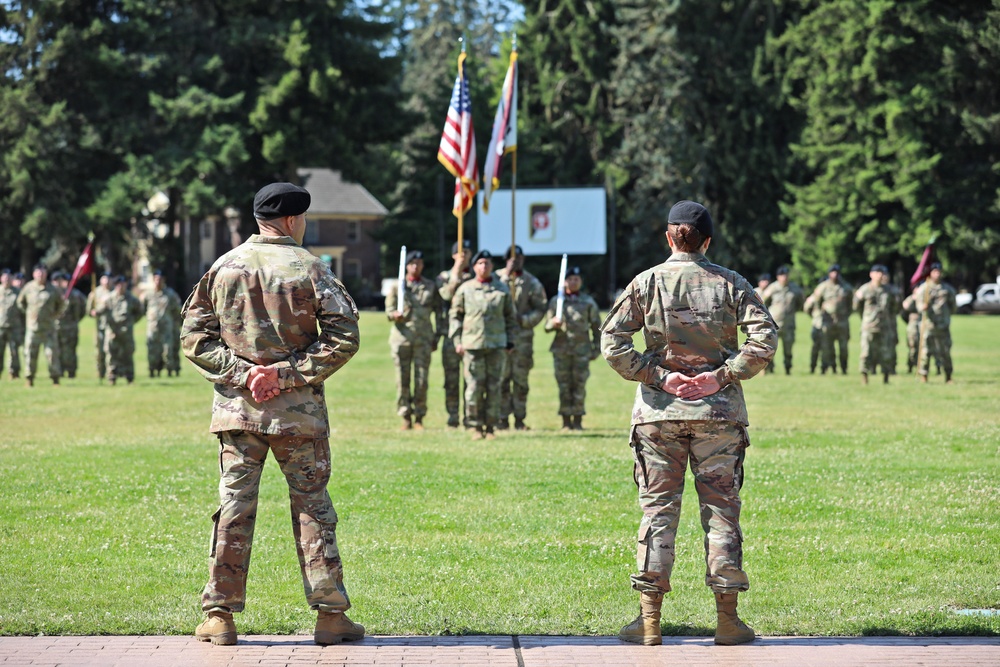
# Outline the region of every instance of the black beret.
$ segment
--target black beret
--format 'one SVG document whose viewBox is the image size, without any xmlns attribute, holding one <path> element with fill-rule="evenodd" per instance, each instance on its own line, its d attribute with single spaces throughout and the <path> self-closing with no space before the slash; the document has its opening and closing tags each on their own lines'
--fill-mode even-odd
<svg viewBox="0 0 1000 667">
<path fill-rule="evenodd" d="M 43 270 L 47 272 L 48 271 L 48 267 L 43 263 L 39 263 L 34 266 L 33 270 Z"/>
<path fill-rule="evenodd" d="M 152 276 L 162 276 L 163 274 L 162 270 L 158 269 L 157 269 L 152 272 Z"/>
<path fill-rule="evenodd" d="M 68 280 L 70 276 L 62 271 L 55 271 L 51 277 L 53 281 L 64 280 Z"/>
<path fill-rule="evenodd" d="M 18 272 L 14 274 L 14 278 L 23 280 L 25 276 L 24 275 L 22 272 Z"/>
<path fill-rule="evenodd" d="M 468 239 L 464 239 L 462 245 L 464 250 L 471 250 L 471 243 Z M 451 254 L 453 255 L 458 253 L 458 244 L 459 243 L 455 242 L 452 247 Z"/>
<path fill-rule="evenodd" d="M 766 273 L 766 272 L 759 275 L 758 280 L 759 281 L 763 280 L 770 281 L 772 280 L 772 277 L 770 273 Z"/>
<path fill-rule="evenodd" d="M 11 270 L 8 268 L 2 268 L 4 269 L 0 269 L 0 275 L 7 275 L 11 274 Z"/>
<path fill-rule="evenodd" d="M 405 261 L 407 265 L 408 264 L 416 260 L 423 260 L 423 253 L 418 250 L 414 250 L 407 253 Z"/>
<path fill-rule="evenodd" d="M 870 271 L 871 272 L 888 273 L 888 269 L 884 265 L 875 263 L 871 266 Z"/>
<path fill-rule="evenodd" d="M 255 218 L 261 220 L 270 220 L 287 216 L 296 216 L 305 213 L 309 208 L 312 198 L 306 189 L 290 183 L 272 183 L 261 188 L 255 196 L 253 210 Z"/>
<path fill-rule="evenodd" d="M 581 276 L 583 275 L 579 266 L 575 266 L 568 268 L 566 276 L 568 277 L 572 275 Z"/>
<path fill-rule="evenodd" d="M 114 278 L 113 283 L 116 284 L 122 283 L 126 283 L 128 282 L 127 278 L 123 275 L 119 275 Z"/>
<path fill-rule="evenodd" d="M 788 275 L 790 271 L 788 267 L 786 266 L 780 266 L 776 271 L 776 275 L 780 276 L 781 275 Z"/>
<path fill-rule="evenodd" d="M 479 260 L 484 259 L 488 259 L 492 261 L 493 257 L 489 250 L 483 249 L 479 251 L 472 257 L 471 262 L 472 265 L 476 264 Z"/>
<path fill-rule="evenodd" d="M 104 273 L 103 271 L 102 277 L 106 277 L 110 278 L 114 275 L 109 271 L 105 271 Z"/>
<path fill-rule="evenodd" d="M 943 268 L 941 263 L 939 262 L 932 262 L 930 266 L 930 270 L 942 270 Z"/>
<path fill-rule="evenodd" d="M 668 216 L 668 224 L 689 224 L 693 226 L 705 237 L 711 237 L 713 234 L 713 221 L 707 209 L 702 205 L 691 201 L 683 200 L 675 204 L 670 210 Z"/>
<path fill-rule="evenodd" d="M 507 260 L 511 259 L 511 250 L 509 245 L 506 250 L 504 255 L 504 259 Z M 523 249 L 518 245 L 514 245 L 514 249 L 517 255 L 523 255 Z"/>
<path fill-rule="evenodd" d="M 841 269 L 839 264 L 833 263 L 835 264 L 831 264 L 828 270 L 828 273 L 836 271 L 836 272 L 840 272 Z"/>
</svg>

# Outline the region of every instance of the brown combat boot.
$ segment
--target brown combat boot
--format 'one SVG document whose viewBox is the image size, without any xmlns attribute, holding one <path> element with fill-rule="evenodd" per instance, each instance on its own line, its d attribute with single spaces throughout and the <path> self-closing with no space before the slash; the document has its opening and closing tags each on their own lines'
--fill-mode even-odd
<svg viewBox="0 0 1000 667">
<path fill-rule="evenodd" d="M 198 640 L 218 645 L 235 645 L 237 641 L 237 632 L 232 613 L 219 611 L 211 611 L 203 622 L 196 627 L 195 636 Z"/>
<path fill-rule="evenodd" d="M 359 640 L 365 636 L 365 628 L 360 624 L 352 622 L 343 612 L 329 612 L 319 611 L 314 634 L 314 642 L 319 645 L 330 645 L 339 644 L 343 642 Z"/>
<path fill-rule="evenodd" d="M 868 373 L 862 373 L 862 384 L 864 385 L 868 385 L 869 383 Z"/>
<path fill-rule="evenodd" d="M 715 593 L 717 612 L 717 627 L 714 642 L 720 645 L 736 645 L 750 642 L 754 640 L 756 636 L 752 628 L 746 625 L 737 615 L 737 603 L 738 593 L 729 594 Z"/>
<path fill-rule="evenodd" d="M 518 431 L 526 431 L 531 429 L 525 423 L 523 419 L 519 418 L 515 418 L 514 429 Z"/>
<path fill-rule="evenodd" d="M 401 421 L 400 430 L 411 430 L 412 428 L 411 418 L 408 416 L 402 416 Z"/>
<path fill-rule="evenodd" d="M 584 430 L 582 426 L 582 415 L 576 415 L 572 417 L 572 426 L 573 430 L 581 431 Z"/>
<path fill-rule="evenodd" d="M 572 420 L 571 416 L 567 415 L 563 415 L 562 418 L 563 422 L 561 430 L 564 431 L 570 431 L 573 429 Z"/>
<path fill-rule="evenodd" d="M 662 635 L 660 624 L 663 594 L 643 592 L 640 599 L 640 615 L 631 623 L 622 628 L 618 636 L 621 641 L 649 646 L 662 645 Z"/>
</svg>

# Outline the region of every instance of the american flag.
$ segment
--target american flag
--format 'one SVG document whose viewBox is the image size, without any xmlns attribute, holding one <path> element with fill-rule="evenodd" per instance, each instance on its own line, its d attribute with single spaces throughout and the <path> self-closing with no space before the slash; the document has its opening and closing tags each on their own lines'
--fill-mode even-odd
<svg viewBox="0 0 1000 667">
<path fill-rule="evenodd" d="M 458 59 L 458 74 L 456 78 L 438 151 L 438 159 L 456 179 L 453 209 L 454 215 L 460 216 L 471 208 L 478 186 L 479 176 L 468 86 L 464 73 L 464 61 L 467 55 L 463 50 Z"/>
<path fill-rule="evenodd" d="M 490 144 L 487 153 L 484 168 L 484 186 L 483 209 L 488 214 L 489 199 L 493 191 L 499 187 L 502 156 L 516 150 L 517 138 L 517 54 L 516 48 L 511 53 L 509 67 L 503 85 L 495 117 Z"/>
</svg>

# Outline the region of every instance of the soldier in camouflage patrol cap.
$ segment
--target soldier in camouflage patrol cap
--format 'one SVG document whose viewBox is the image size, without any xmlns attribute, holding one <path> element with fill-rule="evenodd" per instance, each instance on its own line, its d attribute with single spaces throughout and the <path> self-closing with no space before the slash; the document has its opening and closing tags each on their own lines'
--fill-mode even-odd
<svg viewBox="0 0 1000 667">
<path fill-rule="evenodd" d="M 760 296 L 779 328 L 778 332 L 782 348 L 784 367 L 787 375 L 791 373 L 796 325 L 796 313 L 803 307 L 804 296 L 802 291 L 797 284 L 789 281 L 789 267 L 782 266 L 777 269 L 776 274 L 777 278 L 775 282 L 769 284 Z M 774 367 L 773 359 L 766 370 L 773 371 Z"/>
<path fill-rule="evenodd" d="M 632 414 L 631 444 L 635 458 L 634 474 L 644 515 L 638 532 L 637 573 L 632 576 L 632 587 L 641 592 L 640 616 L 618 634 L 621 640 L 648 645 L 661 644 L 660 616 L 663 594 L 671 590 L 675 535 L 679 519 L 686 467 L 690 461 L 701 506 L 702 524 L 706 534 L 706 583 L 715 593 L 718 620 L 715 643 L 736 644 L 752 641 L 756 635 L 737 616 L 737 593 L 750 587 L 742 565 L 742 535 L 739 523 L 745 449 L 749 444 L 746 428 L 748 421 L 741 383 L 763 370 L 775 353 L 777 334 L 775 323 L 749 282 L 737 273 L 710 263 L 704 254 L 710 244 L 713 224 L 707 209 L 693 202 L 681 201 L 669 213 L 667 239 L 673 252 L 666 262 L 639 274 L 617 299 L 602 326 L 602 353 L 613 369 L 626 379 L 639 382 Z M 645 352 L 639 353 L 633 345 L 633 335 L 643 333 Z M 739 328 L 748 336 L 741 348 L 738 337 Z"/>
<path fill-rule="evenodd" d="M 828 279 L 821 282 L 811 295 L 814 307 L 819 309 L 822 320 L 822 374 L 829 369 L 836 373 L 837 362 L 836 345 L 839 351 L 839 360 L 842 373 L 846 375 L 848 362 L 849 318 L 851 312 L 853 287 L 841 277 L 839 264 L 832 264 L 828 272 Z"/>
<path fill-rule="evenodd" d="M 461 254 L 459 251 L 457 241 L 452 247 L 453 266 L 450 270 L 441 272 L 435 279 L 441 301 L 438 335 L 441 340 L 442 359 L 446 408 L 448 415 L 448 428 L 457 428 L 460 422 L 461 392 L 462 359 L 456 352 L 451 337 L 447 335 L 447 328 L 450 316 L 450 308 L 452 299 L 459 286 L 473 277 L 469 269 L 469 263 L 473 254 L 469 240 L 463 240 Z"/>
<path fill-rule="evenodd" d="M 427 400 L 428 378 L 432 352 L 437 349 L 438 334 L 431 322 L 431 315 L 435 317 L 437 329 L 441 329 L 441 301 L 435 282 L 422 276 L 424 263 L 422 251 L 410 251 L 406 256 L 404 303 L 402 312 L 398 310 L 399 286 L 394 284 L 386 298 L 385 304 L 386 314 L 393 326 L 390 330 L 389 342 L 396 371 L 397 393 L 397 414 L 402 418 L 402 429 L 407 430 L 412 428 L 423 429 L 423 418 L 427 413 Z M 411 391 L 411 369 L 413 378 L 413 386 Z"/>
<path fill-rule="evenodd" d="M 147 358 L 150 377 L 159 376 L 165 366 L 168 371 L 168 377 L 179 371 L 179 363 L 173 352 L 179 341 L 180 308 L 181 304 L 178 294 L 171 288 L 165 284 L 162 272 L 156 269 L 152 276 L 152 285 L 144 295 L 142 306 L 145 313 L 147 330 L 146 338 L 147 348 Z"/>
<path fill-rule="evenodd" d="M 273 453 L 289 486 L 292 524 L 307 603 L 318 612 L 314 641 L 322 645 L 362 638 L 365 629 L 347 618 L 345 611 L 350 607 L 336 537 L 337 514 L 326 489 L 331 472 L 328 416 L 324 396 L 324 381 L 352 358 L 359 348 L 358 314 L 353 300 L 325 262 L 301 248 L 311 196 L 303 188 L 287 183 L 267 185 L 255 197 L 254 214 L 261 232 L 218 259 L 196 286 L 183 307 L 182 350 L 201 374 L 215 385 L 211 429 L 220 436 L 220 506 L 213 518 L 210 577 L 201 598 L 207 618 L 196 630 L 196 638 L 218 644 L 236 644 L 238 634 L 231 614 L 243 611 L 262 467 L 269 451 Z"/>
<path fill-rule="evenodd" d="M 455 346 L 455 350 L 463 359 L 465 366 L 466 400 L 466 416 L 468 427 L 473 430 L 474 439 L 493 438 L 500 413 L 500 390 L 507 354 L 513 347 L 517 321 L 510 295 L 505 284 L 493 276 L 492 254 L 482 249 L 471 259 L 475 278 L 462 284 L 455 293 L 451 304 L 449 334 Z"/>
<path fill-rule="evenodd" d="M 568 270 L 565 280 L 562 319 L 557 318 L 558 296 L 552 298 L 548 305 L 545 328 L 547 332 L 556 332 L 551 347 L 556 382 L 559 390 L 559 413 L 563 420 L 563 430 L 582 430 L 582 417 L 585 413 L 586 383 L 590 374 L 589 363 L 600 355 L 600 333 L 601 321 L 597 304 L 589 295 L 581 294 L 582 280 L 580 268 L 575 266 Z"/>
<path fill-rule="evenodd" d="M 520 246 L 514 246 L 513 255 L 509 247 L 505 255 L 506 267 L 496 272 L 500 279 L 508 287 L 515 310 L 518 324 L 514 337 L 514 346 L 508 357 L 501 386 L 501 410 L 498 428 L 505 429 L 509 427 L 509 417 L 513 412 L 516 430 L 526 430 L 525 418 L 529 388 L 528 377 L 533 364 L 534 327 L 544 318 L 546 307 L 546 293 L 540 281 L 524 269 L 524 255 Z"/>
<path fill-rule="evenodd" d="M 86 297 L 74 287 L 66 294 L 71 276 L 60 271 L 54 277 L 53 282 L 63 295 L 66 301 L 65 309 L 58 321 L 58 333 L 62 373 L 70 378 L 74 378 L 78 367 L 77 349 L 79 334 L 79 322 L 86 316 Z"/>
<path fill-rule="evenodd" d="M 16 300 L 17 307 L 24 314 L 25 330 L 25 360 L 27 368 L 26 379 L 28 386 L 32 386 L 36 374 L 39 349 L 44 346 L 49 373 L 54 384 L 59 384 L 61 372 L 57 322 L 65 307 L 65 302 L 58 290 L 49 283 L 47 268 L 43 265 L 37 265 L 33 272 L 33 280 L 23 286 Z"/>
<path fill-rule="evenodd" d="M 896 296 L 885 280 L 889 270 L 881 265 L 877 264 L 871 267 L 869 282 L 861 286 L 854 294 L 853 308 L 861 314 L 861 339 L 860 366 L 863 384 L 868 384 L 868 376 L 877 372 L 877 367 L 882 369 L 884 383 L 889 383 L 889 376 L 895 365 L 892 359 L 895 355 L 895 318 L 898 307 Z"/>
<path fill-rule="evenodd" d="M 957 311 L 956 294 L 954 288 L 942 280 L 942 268 L 940 263 L 934 262 L 927 280 L 914 291 L 913 297 L 921 317 L 920 326 L 919 374 L 921 382 L 927 383 L 930 359 L 932 355 L 944 369 L 946 382 L 951 384 L 953 369 L 950 351 L 951 347 L 950 324 L 951 316 Z"/>
<path fill-rule="evenodd" d="M 23 318 L 15 303 L 20 292 L 12 284 L 12 275 L 9 269 L 4 268 L 0 273 L 0 372 L 3 372 L 5 356 L 8 351 L 10 352 L 10 376 L 12 380 L 18 378 L 20 373 L 20 334 L 23 329 Z"/>
<path fill-rule="evenodd" d="M 130 385 L 135 378 L 134 359 L 135 347 L 134 330 L 135 324 L 143 315 L 142 303 L 128 290 L 128 280 L 119 274 L 113 281 L 114 288 L 109 295 L 102 300 L 102 310 L 99 314 L 103 316 L 106 323 L 104 356 L 108 380 L 114 385 L 119 378 L 125 378 Z"/>
</svg>

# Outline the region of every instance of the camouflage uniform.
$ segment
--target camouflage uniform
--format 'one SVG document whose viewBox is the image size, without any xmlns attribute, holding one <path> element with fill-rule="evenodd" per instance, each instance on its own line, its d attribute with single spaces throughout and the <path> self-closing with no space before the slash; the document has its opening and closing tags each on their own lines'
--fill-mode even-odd
<svg viewBox="0 0 1000 667">
<path fill-rule="evenodd" d="M 804 295 L 800 287 L 789 280 L 784 286 L 777 280 L 768 285 L 761 297 L 778 327 L 778 333 L 782 348 L 782 353 L 785 371 L 789 373 L 792 367 L 796 325 L 796 313 L 803 307 Z M 769 365 L 767 370 L 773 371 L 774 365 L 773 360 Z"/>
<path fill-rule="evenodd" d="M 179 322 L 181 302 L 177 293 L 170 287 L 164 286 L 160 291 L 151 286 L 143 298 L 142 307 L 146 317 L 147 327 L 146 339 L 148 364 L 150 375 L 158 374 L 165 368 L 170 372 L 179 371 L 179 360 L 176 355 L 179 337 Z"/>
<path fill-rule="evenodd" d="M 852 286 L 840 277 L 836 282 L 826 279 L 819 284 L 813 293 L 814 306 L 821 311 L 822 321 L 822 370 L 832 369 L 836 373 L 837 355 L 835 351 L 835 343 L 839 351 L 840 367 L 843 373 L 847 374 L 848 356 L 848 344 L 850 336 L 849 319 L 852 303 Z"/>
<path fill-rule="evenodd" d="M 920 328 L 920 314 L 917 308 L 913 295 L 911 294 L 904 299 L 902 303 L 901 316 L 906 323 L 906 329 L 908 353 L 907 358 L 908 373 L 918 366 L 918 359 Z"/>
<path fill-rule="evenodd" d="M 106 322 L 104 355 L 107 378 L 112 382 L 124 377 L 128 382 L 132 382 L 135 376 L 134 365 L 134 354 L 135 350 L 134 329 L 135 323 L 144 315 L 141 303 L 127 290 L 120 294 L 113 290 L 103 301 L 103 314 Z"/>
<path fill-rule="evenodd" d="M 888 282 L 887 287 L 892 295 L 894 306 L 892 323 L 889 329 L 889 343 L 891 351 L 887 358 L 887 368 L 890 375 L 896 375 L 897 356 L 896 352 L 899 341 L 898 329 L 895 320 L 895 316 L 901 311 L 902 294 L 898 286 Z"/>
<path fill-rule="evenodd" d="M 5 355 L 9 351 L 11 356 L 10 369 L 11 379 L 19 377 L 20 371 L 20 342 L 23 337 L 23 319 L 22 314 L 15 304 L 20 291 L 11 285 L 4 286 L 0 284 L 0 372 L 3 372 Z"/>
<path fill-rule="evenodd" d="M 455 293 L 451 303 L 449 335 L 456 346 L 460 345 L 464 348 L 466 421 L 469 428 L 491 431 L 499 421 L 501 384 L 508 347 L 512 345 L 518 325 L 510 294 L 505 284 L 494 277 L 486 283 L 473 279 L 462 284 Z"/>
<path fill-rule="evenodd" d="M 105 334 L 107 326 L 106 312 L 104 308 L 104 301 L 111 294 L 111 290 L 98 284 L 88 295 L 86 308 L 88 313 L 95 318 L 96 328 L 95 336 L 97 373 L 99 378 L 103 379 L 106 375 L 105 342 Z"/>
<path fill-rule="evenodd" d="M 326 489 L 331 473 L 328 420 L 323 382 L 355 354 L 359 345 L 358 314 L 352 299 L 324 262 L 296 244 L 291 237 L 252 235 L 247 241 L 218 259 L 184 303 L 181 342 L 184 354 L 215 387 L 211 429 L 220 439 L 220 507 L 213 517 L 209 579 L 202 596 L 203 611 L 240 612 L 244 607 L 261 472 L 269 449 L 273 453 L 289 486 L 292 522 L 306 598 L 313 610 L 343 611 L 350 607 L 336 540 L 337 515 Z M 281 394 L 258 404 L 245 384 L 254 365 L 276 366 Z"/>
<path fill-rule="evenodd" d="M 436 283 L 441 300 L 438 335 L 442 338 L 441 345 L 445 398 L 449 426 L 457 427 L 459 422 L 461 394 L 460 377 L 462 373 L 462 359 L 455 351 L 454 344 L 451 337 L 447 335 L 444 324 L 449 321 L 451 302 L 454 295 L 459 286 L 472 278 L 472 274 L 466 270 L 460 275 L 455 274 L 451 271 L 443 271 L 436 278 Z"/>
<path fill-rule="evenodd" d="M 65 307 L 65 302 L 58 290 L 49 283 L 41 284 L 33 280 L 24 285 L 16 299 L 17 306 L 24 315 L 25 327 L 25 359 L 27 368 L 26 379 L 33 380 L 36 374 L 39 349 L 44 345 L 50 378 L 57 381 L 61 375 L 60 357 L 57 322 Z"/>
<path fill-rule="evenodd" d="M 79 334 L 79 322 L 86 316 L 86 297 L 78 290 L 73 288 L 66 299 L 66 306 L 58 322 L 58 334 L 61 364 L 61 370 L 71 378 L 75 377 L 78 367 L 77 349 Z"/>
<path fill-rule="evenodd" d="M 821 354 L 823 342 L 823 311 L 815 305 L 815 299 L 810 295 L 804 302 L 803 310 L 811 316 L 810 331 L 811 344 L 810 357 L 810 373 L 814 373 Z"/>
<path fill-rule="evenodd" d="M 544 316 L 547 302 L 545 290 L 540 281 L 533 275 L 526 271 L 515 272 L 515 276 L 508 276 L 508 269 L 504 268 L 496 272 L 502 282 L 508 287 L 515 310 L 518 326 L 514 333 L 513 347 L 508 357 L 501 385 L 501 399 L 500 420 L 505 423 L 513 412 L 516 421 L 523 421 L 526 416 L 527 398 L 529 390 L 528 376 L 533 364 L 533 351 L 534 329 Z"/>
<path fill-rule="evenodd" d="M 893 360 L 895 356 L 895 319 L 897 308 L 896 298 L 889 286 L 875 281 L 870 281 L 859 288 L 854 295 L 853 308 L 861 314 L 860 371 L 864 374 L 877 374 L 877 367 L 881 367 L 883 374 L 888 376 L 896 366 Z"/>
<path fill-rule="evenodd" d="M 436 345 L 437 333 L 430 320 L 433 313 L 436 321 L 440 319 L 441 302 L 435 282 L 424 276 L 415 281 L 407 280 L 404 296 L 403 322 L 394 322 L 390 315 L 397 310 L 398 285 L 393 285 L 386 299 L 385 307 L 386 313 L 393 325 L 390 331 L 389 342 L 396 371 L 397 397 L 397 414 L 402 417 L 414 417 L 420 420 L 427 414 L 427 394 L 429 370 L 432 352 Z M 413 388 L 411 393 L 411 365 L 413 376 Z"/>
<path fill-rule="evenodd" d="M 552 353 L 555 377 L 559 392 L 559 416 L 585 416 L 586 383 L 590 374 L 590 361 L 600 356 L 600 335 L 601 320 L 597 304 L 590 295 L 565 293 L 561 325 L 557 330 L 550 326 L 551 320 L 556 316 L 558 297 L 554 297 L 549 301 L 545 329 L 549 332 L 555 331 L 555 337 L 549 349 Z"/>
<path fill-rule="evenodd" d="M 737 273 L 710 263 L 703 254 L 675 252 L 662 264 L 639 274 L 619 297 L 602 325 L 602 353 L 613 369 L 626 379 L 639 382 L 632 414 L 631 446 L 635 457 L 634 474 L 644 515 L 638 533 L 637 565 L 639 572 L 631 577 L 633 589 L 657 595 L 671 590 L 670 578 L 674 561 L 674 542 L 679 519 L 686 467 L 690 462 L 701 507 L 702 526 L 706 534 L 706 584 L 719 594 L 748 590 L 748 579 L 742 568 L 742 535 L 739 525 L 744 454 L 749 442 L 745 428 L 748 422 L 741 382 L 763 370 L 774 354 L 777 341 L 776 324 L 748 281 Z M 661 389 L 671 371 L 691 376 L 712 371 L 722 389 L 699 400 L 687 401 Z M 646 350 L 641 354 L 634 349 L 632 337 L 642 331 Z M 737 334 L 741 327 L 748 338 L 740 348 Z"/>
<path fill-rule="evenodd" d="M 912 295 L 921 316 L 920 327 L 920 347 L 918 365 L 920 375 L 928 376 L 931 355 L 943 368 L 949 380 L 953 370 L 950 351 L 951 347 L 950 324 L 951 315 L 957 311 L 956 293 L 952 286 L 943 282 L 934 282 L 929 278 L 917 288 Z"/>
</svg>

